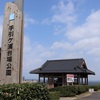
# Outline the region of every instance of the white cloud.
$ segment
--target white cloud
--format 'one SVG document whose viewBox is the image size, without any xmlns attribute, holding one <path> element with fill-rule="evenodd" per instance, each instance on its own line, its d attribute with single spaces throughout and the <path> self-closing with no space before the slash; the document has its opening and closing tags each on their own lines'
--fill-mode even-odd
<svg viewBox="0 0 100 100">
<path fill-rule="evenodd" d="M 56 43 L 55 41 L 51 47 L 51 49 L 55 50 L 60 49 L 68 50 L 72 50 L 73 46 L 69 43 L 65 41 L 63 42 L 61 42 L 57 41 Z"/>
<path fill-rule="evenodd" d="M 37 24 L 39 22 L 37 20 L 33 18 L 28 15 L 25 15 L 25 21 L 24 26 L 27 27 L 29 25 L 33 24 Z"/>
<path fill-rule="evenodd" d="M 93 38 L 88 38 L 77 41 L 73 43 L 70 42 L 70 43 L 66 41 L 57 41 L 52 44 L 51 48 L 54 50 L 60 49 L 67 50 L 67 51 L 70 50 L 71 52 L 74 51 L 81 51 L 79 50 L 83 51 L 87 51 L 87 52 L 92 49 L 96 47 L 98 47 L 98 46 L 100 43 L 100 38 L 99 37 L 95 37 Z"/>
<path fill-rule="evenodd" d="M 86 53 L 89 54 L 95 56 L 93 57 L 98 57 L 100 60 L 100 47 L 96 46 L 98 47 L 93 48 L 88 52 Z M 100 42 L 99 41 L 99 43 L 100 43 Z"/>
<path fill-rule="evenodd" d="M 23 59 L 24 57 L 23 62 L 23 75 L 27 78 L 32 78 L 33 75 L 30 75 L 29 72 L 34 69 L 40 67 L 47 59 L 51 58 L 54 54 L 54 52 L 47 48 L 42 46 L 41 44 L 33 43 L 32 42 L 28 36 L 24 36 L 24 54 L 22 55 L 24 55 Z"/>
<path fill-rule="evenodd" d="M 47 19 L 42 22 L 45 24 L 51 24 L 58 23 L 54 25 L 55 33 L 56 34 L 62 33 L 67 36 L 68 40 L 66 39 L 67 40 L 60 39 L 62 40 L 55 40 L 55 41 L 50 47 L 46 46 L 45 47 L 40 44 L 30 44 L 34 42 L 32 41 L 31 41 L 29 37 L 25 36 L 25 40 L 24 45 L 25 43 L 24 50 L 24 74 L 25 76 L 29 76 L 29 71 L 36 68 L 40 67 L 46 60 L 51 59 L 55 59 L 80 58 L 84 58 L 88 64 L 89 69 L 93 70 L 95 71 L 97 75 L 96 77 L 98 77 L 100 76 L 97 68 L 99 68 L 100 56 L 99 58 L 100 52 L 99 53 L 100 49 L 99 47 L 100 41 L 100 10 L 93 12 L 87 17 L 84 23 L 79 26 L 76 26 L 75 23 L 77 20 L 77 15 L 75 5 L 73 1 L 72 3 L 72 0 L 67 1 L 69 2 L 64 2 L 64 0 L 61 0 L 58 4 L 53 6 L 52 9 L 52 10 L 54 13 L 52 17 Z M 28 18 L 28 24 L 29 23 L 33 24 L 37 22 L 33 21 L 33 23 L 31 22 L 32 20 L 29 20 L 31 18 Z M 25 74 L 27 73 L 28 75 Z"/>
<path fill-rule="evenodd" d="M 76 27 L 71 30 L 70 30 L 65 34 L 67 35 L 69 39 L 73 40 L 77 40 L 82 39 L 87 37 L 88 38 L 97 36 L 95 37 L 99 37 L 98 36 L 100 37 L 100 20 L 99 21 L 100 15 L 100 10 L 99 10 L 95 12 L 92 12 L 90 15 L 90 16 L 87 17 L 86 21 L 83 25 Z"/>
<path fill-rule="evenodd" d="M 66 14 L 64 14 L 65 12 L 64 7 L 65 9 L 65 5 L 64 2 L 60 2 L 59 5 L 53 7 L 53 9 L 55 12 L 55 13 L 52 18 L 53 18 L 53 22 L 59 22 L 57 26 L 54 28 L 56 29 L 55 32 L 57 33 L 65 32 L 64 34 L 67 36 L 68 40 L 67 39 L 63 41 L 63 39 L 59 41 L 54 42 L 51 47 L 51 48 L 55 53 L 55 58 L 63 58 L 61 59 L 68 58 L 85 58 L 87 62 L 88 64 L 89 62 L 89 69 L 94 70 L 96 72 L 96 76 L 94 77 L 99 77 L 100 75 L 98 72 L 97 68 L 99 68 L 100 56 L 100 47 L 99 49 L 100 41 L 100 10 L 95 11 L 91 12 L 91 13 L 86 19 L 84 23 L 78 26 L 77 27 L 75 23 L 74 25 L 74 21 L 72 19 L 71 21 L 73 25 L 73 27 L 69 25 L 68 24 L 66 18 L 64 18 Z M 73 19 L 76 21 L 76 14 L 75 14 Z M 60 23 L 65 25 L 63 26 L 65 27 L 60 27 Z M 72 14 L 74 14 L 74 11 L 76 10 L 72 10 Z M 73 7 L 71 8 L 74 8 L 74 4 Z M 93 80 L 92 78 L 91 80 Z M 55 17 L 56 16 L 58 17 Z M 70 20 L 69 21 L 70 23 Z"/>
<path fill-rule="evenodd" d="M 94 37 L 92 38 L 87 38 L 77 41 L 74 45 L 75 49 L 80 50 L 90 50 L 96 47 L 98 47 L 98 46 L 100 42 L 100 38 L 98 37 Z"/>
<path fill-rule="evenodd" d="M 51 19 L 50 18 L 46 18 L 42 20 L 44 21 L 40 22 L 43 24 L 50 25 L 51 23 Z"/>
<path fill-rule="evenodd" d="M 66 35 L 69 40 L 64 41 L 60 40 L 62 41 L 55 41 L 57 42 L 53 43 L 52 48 L 59 49 L 71 50 L 84 51 L 88 54 L 89 54 L 93 53 L 92 49 L 94 49 L 98 47 L 100 43 L 100 19 L 99 21 L 100 17 L 100 10 L 94 11 L 96 12 L 90 12 L 92 13 L 88 16 L 83 24 L 79 26 L 75 26 L 73 22 L 73 27 L 68 28 L 68 26 L 64 23 L 61 20 L 65 20 L 63 21 L 68 22 L 63 16 L 67 15 L 66 14 L 67 10 L 69 11 L 67 14 L 70 16 L 72 13 L 75 17 L 76 16 L 74 12 L 76 11 L 73 9 L 76 9 L 73 2 L 72 1 L 68 1 L 70 2 L 66 4 L 63 0 L 59 3 L 59 4 L 52 7 L 53 11 L 55 11 L 55 13 L 53 17 L 53 19 L 55 15 L 60 15 L 57 17 L 60 17 L 61 21 L 57 19 L 55 20 L 62 23 L 66 25 L 64 27 L 60 27 L 60 25 L 59 23 L 57 27 L 55 27 L 56 31 L 55 29 L 56 34 L 58 31 L 58 33 L 65 32 Z M 91 52 L 91 53 L 88 52 L 92 51 Z M 64 9 L 68 9 L 66 10 Z M 70 30 L 67 30 L 68 29 Z"/>
<path fill-rule="evenodd" d="M 62 0 L 62 1 L 57 4 L 59 5 L 56 5 L 52 6 L 52 10 L 54 13 L 53 17 L 52 18 L 52 22 L 57 22 L 61 23 L 66 24 L 69 26 L 70 25 L 75 21 L 76 21 L 75 8 L 73 2 L 71 0 L 67 2 L 65 2 Z"/>
<path fill-rule="evenodd" d="M 53 16 L 52 14 L 51 18 L 47 18 L 42 21 L 42 24 L 50 25 L 51 23 L 54 27 L 54 34 L 60 34 L 65 32 L 67 30 L 65 29 L 71 28 L 76 21 L 77 19 L 76 12 L 75 14 L 76 10 L 75 5 L 72 1 L 73 0 L 60 0 L 57 5 L 53 5 L 51 8 L 52 13 L 53 11 Z M 68 26 L 64 28 L 63 25 L 63 23 L 65 27 L 65 25 Z"/>
</svg>

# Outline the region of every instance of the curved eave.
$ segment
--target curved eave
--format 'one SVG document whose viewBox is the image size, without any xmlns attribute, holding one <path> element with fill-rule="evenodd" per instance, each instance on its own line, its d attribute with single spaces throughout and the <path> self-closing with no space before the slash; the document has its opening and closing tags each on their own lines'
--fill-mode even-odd
<svg viewBox="0 0 100 100">
<path fill-rule="evenodd" d="M 95 72 L 92 71 L 88 69 L 85 71 L 90 75 L 95 75 Z"/>
<path fill-rule="evenodd" d="M 43 68 L 41 67 L 39 68 L 38 68 L 34 70 L 30 71 L 30 74 L 46 74 L 47 73 L 48 74 L 53 73 L 57 74 L 58 72 L 58 74 L 62 73 L 69 74 L 82 74 L 95 75 L 95 72 L 91 71 L 91 70 L 80 67 L 77 67 L 71 70 L 43 70 Z"/>
<path fill-rule="evenodd" d="M 39 74 L 40 73 L 39 69 L 36 69 L 29 72 L 31 74 Z"/>
<path fill-rule="evenodd" d="M 48 74 L 52 73 L 51 74 L 53 73 L 58 74 L 56 73 L 60 74 L 61 73 L 70 74 L 82 74 L 95 75 L 95 73 L 91 71 L 84 71 L 86 72 L 78 71 L 73 71 L 75 72 L 71 71 L 42 71 L 38 70 L 34 70 L 29 72 L 31 73 L 29 74 L 45 74 L 43 73 Z"/>
</svg>

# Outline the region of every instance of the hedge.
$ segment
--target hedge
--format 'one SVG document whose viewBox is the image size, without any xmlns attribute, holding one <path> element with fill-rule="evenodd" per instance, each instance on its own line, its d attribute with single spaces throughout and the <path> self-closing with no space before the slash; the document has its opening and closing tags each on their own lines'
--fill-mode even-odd
<svg viewBox="0 0 100 100">
<path fill-rule="evenodd" d="M 95 92 L 96 91 L 100 90 L 100 84 L 98 85 L 91 85 L 93 86 L 82 85 L 68 86 L 64 86 L 56 87 L 48 90 L 51 92 L 55 91 L 56 93 L 56 91 L 60 93 L 60 97 L 70 97 L 75 96 L 88 91 L 90 87 L 91 88 L 93 88 Z"/>
<path fill-rule="evenodd" d="M 89 90 L 89 86 L 85 85 L 78 85 L 80 86 L 76 86 L 77 90 L 77 91 L 76 95 L 87 92 Z"/>
<path fill-rule="evenodd" d="M 58 92 L 50 92 L 49 97 L 50 95 L 50 100 L 59 100 L 60 98 L 60 93 Z"/>
<path fill-rule="evenodd" d="M 100 90 L 100 84 L 96 85 L 92 85 L 88 87 L 94 89 L 94 91 L 96 91 Z"/>
<path fill-rule="evenodd" d="M 84 86 L 80 85 L 81 86 L 64 86 L 56 87 L 48 90 L 51 91 L 56 91 L 60 92 L 60 97 L 70 97 L 75 96 L 82 93 L 87 92 L 89 88 L 88 86 Z"/>
<path fill-rule="evenodd" d="M 50 100 L 49 96 L 49 92 L 45 85 L 41 84 L 32 84 L 26 83 L 28 84 L 22 84 L 18 85 L 20 84 L 16 84 L 10 85 L 12 84 L 6 85 L 1 85 L 0 88 L 0 100 Z"/>
<path fill-rule="evenodd" d="M 0 100 L 59 100 L 60 97 L 70 97 L 75 96 L 82 93 L 87 92 L 89 88 L 93 88 L 96 91 L 100 89 L 100 85 L 88 86 L 79 85 L 77 86 L 66 86 L 56 87 L 48 90 L 46 86 L 47 85 L 35 83 L 26 83 L 24 84 L 12 84 L 4 85 L 0 85 Z"/>
</svg>

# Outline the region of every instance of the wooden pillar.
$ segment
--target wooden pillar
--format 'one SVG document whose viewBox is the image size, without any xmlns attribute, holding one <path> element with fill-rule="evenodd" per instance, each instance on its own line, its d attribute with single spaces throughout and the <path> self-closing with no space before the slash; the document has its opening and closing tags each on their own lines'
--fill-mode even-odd
<svg viewBox="0 0 100 100">
<path fill-rule="evenodd" d="M 49 76 L 48 74 L 48 88 L 54 88 L 54 79 L 53 75 L 51 75 Z"/>
<path fill-rule="evenodd" d="M 52 83 L 54 86 L 54 76 L 52 76 Z"/>
<path fill-rule="evenodd" d="M 52 77 L 48 76 L 48 84 L 51 85 L 51 78 Z"/>
<path fill-rule="evenodd" d="M 85 82 L 86 85 L 88 85 L 88 75 L 86 75 Z"/>
<path fill-rule="evenodd" d="M 48 85 L 49 83 L 49 75 L 48 77 Z"/>
<path fill-rule="evenodd" d="M 43 82 L 44 84 L 45 82 L 45 75 L 44 73 Z"/>
<path fill-rule="evenodd" d="M 80 86 L 80 73 L 78 76 L 78 83 Z"/>
<path fill-rule="evenodd" d="M 77 85 L 78 83 L 78 73 L 76 79 L 77 77 Z"/>
<path fill-rule="evenodd" d="M 67 73 L 66 76 L 66 85 L 68 85 L 67 78 Z"/>
<path fill-rule="evenodd" d="M 83 84 L 83 75 L 81 79 L 82 81 L 82 86 Z"/>
<path fill-rule="evenodd" d="M 39 73 L 39 77 L 38 80 L 40 84 L 40 75 Z"/>
<path fill-rule="evenodd" d="M 52 76 L 52 88 L 54 88 L 54 76 Z"/>
<path fill-rule="evenodd" d="M 64 79 L 64 75 L 62 75 L 62 86 L 66 85 L 65 84 Z"/>
<path fill-rule="evenodd" d="M 67 81 L 66 76 L 66 75 L 64 73 L 64 85 L 66 85 L 66 79 Z"/>
<path fill-rule="evenodd" d="M 87 83 L 87 77 L 85 77 L 85 86 Z"/>
<path fill-rule="evenodd" d="M 88 74 L 87 76 L 87 86 L 88 84 Z"/>
</svg>

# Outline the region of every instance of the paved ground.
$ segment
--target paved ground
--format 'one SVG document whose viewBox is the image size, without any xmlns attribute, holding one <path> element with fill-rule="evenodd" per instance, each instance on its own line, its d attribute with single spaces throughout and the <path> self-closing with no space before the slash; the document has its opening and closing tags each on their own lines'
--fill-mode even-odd
<svg viewBox="0 0 100 100">
<path fill-rule="evenodd" d="M 100 92 L 95 92 L 93 93 L 92 94 L 92 95 L 79 99 L 77 100 L 100 100 Z"/>
<path fill-rule="evenodd" d="M 76 99 L 77 97 L 70 98 L 66 97 L 67 98 L 64 97 L 60 98 L 60 100 L 100 100 L 100 92 L 95 92 L 90 95 L 89 93 L 84 95 L 83 97 L 82 95 L 80 99 L 79 98 L 78 96 L 78 99 Z"/>
<path fill-rule="evenodd" d="M 71 97 L 73 98 L 67 97 L 61 97 L 60 100 L 76 100 L 76 97 Z"/>
</svg>

